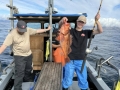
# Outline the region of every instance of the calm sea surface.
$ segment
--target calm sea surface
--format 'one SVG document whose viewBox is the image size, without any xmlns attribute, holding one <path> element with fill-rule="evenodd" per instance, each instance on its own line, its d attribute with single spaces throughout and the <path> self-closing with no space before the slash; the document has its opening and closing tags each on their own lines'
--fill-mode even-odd
<svg viewBox="0 0 120 90">
<path fill-rule="evenodd" d="M 89 54 L 87 58 L 90 63 L 94 68 L 96 63 L 100 58 L 102 58 L 107 59 L 108 57 L 113 56 L 113 58 L 109 61 L 113 64 L 118 68 L 120 68 L 120 29 L 116 28 L 103 28 L 104 32 L 102 34 L 96 35 L 94 39 L 93 39 L 90 47 L 92 50 L 92 48 L 97 46 L 98 48 L 98 50 L 94 50 L 91 54 Z M 117 71 L 114 70 L 114 69 L 107 65 L 103 65 L 102 69 L 101 70 L 101 75 L 106 83 L 108 84 L 111 89 L 112 87 L 113 82 L 117 80 L 118 76 Z M 0 45 L 2 44 L 10 29 L 10 21 L 2 20 L 0 20 Z M 9 55 L 10 51 L 9 46 L 0 56 L 0 60 L 2 63 L 2 68 L 6 67 L 12 60 L 14 58 Z M 29 27 L 39 28 L 38 24 L 37 24 L 30 26 L 29 24 Z M 16 27 L 16 24 L 15 25 Z"/>
</svg>

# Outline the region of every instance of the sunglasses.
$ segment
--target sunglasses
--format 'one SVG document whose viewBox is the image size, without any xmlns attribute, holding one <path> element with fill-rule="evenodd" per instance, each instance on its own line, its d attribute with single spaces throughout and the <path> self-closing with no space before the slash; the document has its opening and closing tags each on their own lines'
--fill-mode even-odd
<svg viewBox="0 0 120 90">
<path fill-rule="evenodd" d="M 84 23 L 83 21 L 78 21 L 77 22 L 85 24 Z"/>
</svg>

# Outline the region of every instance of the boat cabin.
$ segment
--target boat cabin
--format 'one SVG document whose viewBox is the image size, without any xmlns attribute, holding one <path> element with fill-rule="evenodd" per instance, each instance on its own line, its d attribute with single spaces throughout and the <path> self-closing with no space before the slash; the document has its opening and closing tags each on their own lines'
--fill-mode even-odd
<svg viewBox="0 0 120 90">
<path fill-rule="evenodd" d="M 30 36 L 30 47 L 32 51 L 33 57 L 33 70 L 41 70 L 42 67 L 44 62 L 48 61 L 50 61 L 45 59 L 46 47 L 46 42 L 49 38 L 50 36 L 49 32 L 47 32 L 45 33 L 33 35 Z M 38 29 L 40 28 L 43 29 L 47 27 L 49 22 L 49 15 L 47 14 L 13 14 L 14 18 L 15 16 L 17 20 L 24 20 L 27 24 L 28 27 L 30 27 Z M 80 14 L 53 14 L 52 17 L 52 23 L 53 27 L 51 28 L 53 28 L 52 32 L 54 32 L 54 30 L 58 30 L 58 22 L 59 22 L 61 18 L 66 17 L 67 17 L 69 21 L 68 22 L 72 24 L 70 25 L 74 27 L 74 24 L 79 16 L 81 15 L 85 15 L 87 18 L 87 14 L 86 13 L 82 13 Z M 52 34 L 52 37 L 56 36 L 54 35 L 56 34 Z"/>
</svg>

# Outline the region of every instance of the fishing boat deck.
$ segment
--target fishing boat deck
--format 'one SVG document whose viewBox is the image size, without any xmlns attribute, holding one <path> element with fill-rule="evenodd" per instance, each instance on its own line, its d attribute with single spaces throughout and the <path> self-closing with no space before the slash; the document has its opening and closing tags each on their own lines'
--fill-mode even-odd
<svg viewBox="0 0 120 90">
<path fill-rule="evenodd" d="M 22 90 L 31 90 L 30 88 L 34 86 L 35 84 L 34 90 L 48 90 L 48 88 L 52 88 L 49 90 L 61 90 L 62 73 L 62 69 L 59 69 L 63 67 L 59 64 L 57 64 L 53 62 L 45 62 L 41 71 L 38 78 L 36 83 L 32 82 L 23 82 L 22 85 Z M 88 79 L 90 78 L 93 80 L 91 81 L 92 80 L 88 80 L 89 84 L 89 89 L 87 90 L 112 90 L 104 83 L 106 82 L 103 82 L 102 78 L 98 78 L 98 79 L 95 78 L 97 74 L 96 72 L 91 65 L 87 62 L 86 63 L 88 71 L 88 77 L 89 75 Z M 78 88 L 78 83 L 76 74 L 74 74 L 73 84 L 70 86 L 68 90 L 80 90 L 79 86 Z M 98 87 L 95 87 L 96 85 Z M 12 90 L 14 90 L 13 87 Z M 60 88 L 58 89 L 55 88 Z M 95 86 L 94 85 L 95 83 Z"/>
<path fill-rule="evenodd" d="M 23 83 L 22 84 L 22 90 L 30 90 L 30 88 L 35 84 L 32 82 L 25 82 Z M 67 90 L 80 90 L 80 88 L 78 86 L 78 81 L 73 81 L 73 82 L 72 86 Z M 13 88 L 10 90 L 14 90 L 14 86 Z M 40 90 L 41 90 L 41 89 L 40 88 Z M 45 90 L 45 89 L 44 88 L 44 90 Z"/>
<path fill-rule="evenodd" d="M 34 88 L 34 90 L 61 90 L 62 88 L 61 82 L 62 80 L 62 65 L 59 63 L 49 62 L 45 62 L 43 65 L 42 69 L 38 78 L 36 84 Z"/>
</svg>

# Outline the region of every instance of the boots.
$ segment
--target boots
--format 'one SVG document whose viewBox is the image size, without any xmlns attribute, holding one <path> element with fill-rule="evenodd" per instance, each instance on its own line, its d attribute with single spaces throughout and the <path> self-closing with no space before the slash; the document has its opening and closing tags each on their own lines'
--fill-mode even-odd
<svg viewBox="0 0 120 90">
<path fill-rule="evenodd" d="M 61 90 L 68 90 L 68 88 L 64 88 Z"/>
</svg>

